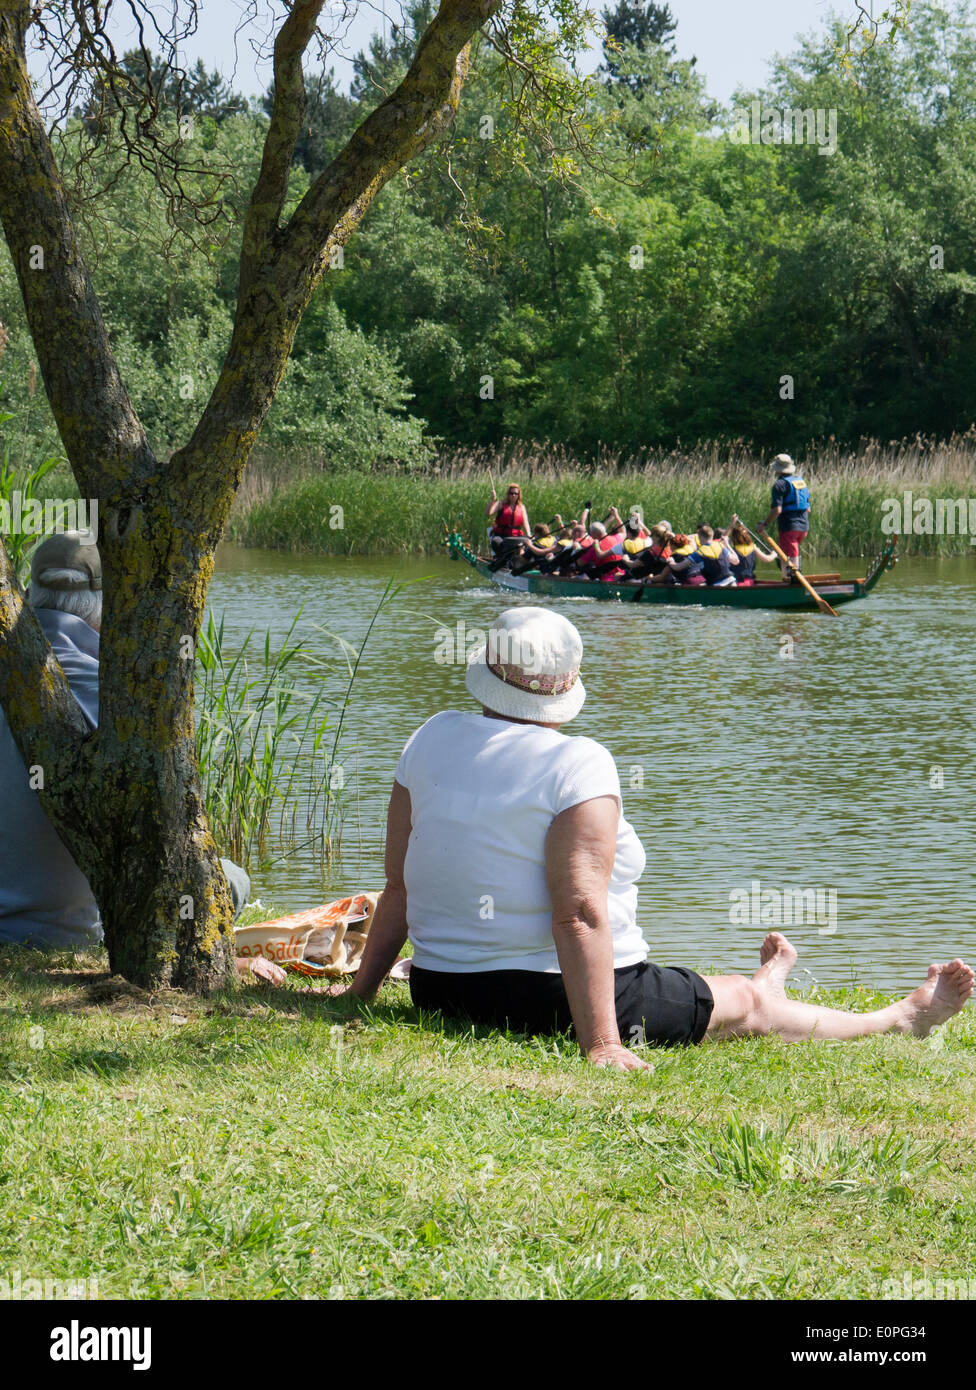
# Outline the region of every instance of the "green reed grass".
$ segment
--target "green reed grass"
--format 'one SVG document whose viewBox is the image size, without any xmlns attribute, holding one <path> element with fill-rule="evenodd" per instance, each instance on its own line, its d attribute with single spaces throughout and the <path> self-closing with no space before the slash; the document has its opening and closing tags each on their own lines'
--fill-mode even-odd
<svg viewBox="0 0 976 1390">
<path fill-rule="evenodd" d="M 232 654 L 226 647 L 223 617 L 218 623 L 211 612 L 197 647 L 197 748 L 210 826 L 224 853 L 245 865 L 265 851 L 271 831 L 276 829 L 278 842 L 294 841 L 300 832 L 320 839 L 323 847 L 331 848 L 337 815 L 323 745 L 329 717 L 322 694 L 305 695 L 299 688 L 292 668 L 322 665 L 303 641 L 293 640 L 300 612 L 279 644 L 273 648 L 270 630 L 256 644 L 250 631 Z M 295 793 L 295 782 L 300 768 L 305 786 Z"/>
<path fill-rule="evenodd" d="M 53 494 L 49 491 L 51 480 L 50 475 L 66 462 L 61 456 L 52 456 L 31 467 L 19 469 L 12 464 L 10 434 L 6 428 L 16 417 L 12 412 L 0 411 L 0 431 L 3 437 L 3 449 L 0 455 L 0 501 L 6 503 L 13 515 L 13 500 L 15 491 L 20 493 L 23 505 L 35 500 L 42 503 Z M 3 540 L 8 556 L 22 586 L 26 587 L 29 577 L 29 553 L 38 538 L 36 534 L 5 530 Z"/>
<path fill-rule="evenodd" d="M 532 523 L 550 521 L 557 512 L 568 520 L 592 499 L 594 518 L 601 518 L 613 503 L 625 511 L 639 505 L 649 522 L 665 518 L 678 530 L 690 530 L 702 522 L 726 525 L 734 511 L 753 526 L 767 514 L 772 476 L 768 467 L 742 449 L 723 452 L 714 444 L 688 454 L 676 452 L 642 461 L 622 459 L 606 451 L 593 469 L 576 468 L 563 450 L 448 453 L 432 471 L 407 475 L 322 472 L 311 457 L 265 474 L 259 459 L 231 525 L 234 539 L 246 544 L 340 555 L 435 553 L 443 544 L 445 522 L 479 545 L 485 536 L 490 471 L 500 496 L 507 481 L 520 481 Z M 809 557 L 872 555 L 882 545 L 882 502 L 905 492 L 932 499 L 976 496 L 973 481 L 976 442 L 965 436 L 943 445 L 918 441 L 886 448 L 868 441 L 858 454 L 846 454 L 832 445 L 800 462 L 814 495 L 813 527 L 806 551 Z M 972 554 L 969 535 L 905 535 L 900 542 L 901 553 L 936 556 Z M 342 527 L 336 526 L 336 506 L 342 509 Z"/>
<path fill-rule="evenodd" d="M 381 595 L 358 648 L 320 626 L 312 629 L 327 642 L 337 644 L 348 678 L 342 698 L 335 701 L 304 689 L 300 676 L 326 672 L 330 662 L 311 649 L 311 639 L 294 637 L 303 611 L 297 612 L 284 636 L 273 646 L 270 628 L 257 640 L 252 629 L 232 651 L 225 640 L 225 621 L 211 614 L 198 642 L 196 683 L 197 749 L 209 822 L 220 849 L 246 867 L 256 858 L 266 860 L 271 848 L 279 850 L 278 860 L 312 845 L 325 862 L 340 853 L 345 779 L 339 772 L 340 744 L 363 654 L 379 616 L 403 586 L 389 582 Z"/>
</svg>

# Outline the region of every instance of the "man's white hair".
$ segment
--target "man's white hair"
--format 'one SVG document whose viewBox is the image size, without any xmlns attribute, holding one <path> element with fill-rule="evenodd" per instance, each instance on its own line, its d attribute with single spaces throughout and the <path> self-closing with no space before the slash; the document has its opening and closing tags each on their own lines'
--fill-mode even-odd
<svg viewBox="0 0 976 1390">
<path fill-rule="evenodd" d="M 88 575 L 84 570 L 56 568 L 44 568 L 36 581 L 32 575 L 29 590 L 29 602 L 32 607 L 54 609 L 74 615 L 86 622 L 96 630 L 100 630 L 102 614 L 102 593 L 85 587 L 71 590 L 48 587 L 49 585 L 67 581 L 88 583 Z"/>
</svg>

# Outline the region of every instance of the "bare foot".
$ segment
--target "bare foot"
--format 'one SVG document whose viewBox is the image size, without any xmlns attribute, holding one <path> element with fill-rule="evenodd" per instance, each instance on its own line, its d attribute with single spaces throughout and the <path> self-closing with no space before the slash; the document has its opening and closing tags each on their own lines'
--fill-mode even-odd
<svg viewBox="0 0 976 1390">
<path fill-rule="evenodd" d="M 797 959 L 797 950 L 781 932 L 771 932 L 765 937 L 760 950 L 761 967 L 754 973 L 753 981 L 780 995 L 785 995 L 785 986 L 787 978 Z"/>
<path fill-rule="evenodd" d="M 974 983 L 974 971 L 959 958 L 948 963 L 930 965 L 925 983 L 906 997 L 902 1004 L 903 1016 L 896 1028 L 898 1032 L 909 1032 L 920 1037 L 926 1037 L 933 1028 L 939 1026 L 961 1010 L 972 995 Z"/>
</svg>

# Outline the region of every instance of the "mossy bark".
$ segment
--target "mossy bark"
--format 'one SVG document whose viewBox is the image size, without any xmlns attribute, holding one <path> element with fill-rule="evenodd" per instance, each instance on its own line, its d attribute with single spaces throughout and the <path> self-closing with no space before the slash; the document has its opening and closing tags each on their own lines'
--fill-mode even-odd
<svg viewBox="0 0 976 1390">
<path fill-rule="evenodd" d="M 0 550 L 0 701 L 26 764 L 44 768 L 43 808 L 91 883 L 101 910 L 112 968 L 143 987 L 171 984 L 203 991 L 221 982 L 232 965 L 231 902 L 204 811 L 193 737 L 193 647 L 199 632 L 216 549 L 249 454 L 281 379 L 302 314 L 336 247 L 346 242 L 384 182 L 442 133 L 457 109 L 473 34 L 498 9 L 500 0 L 443 0 L 401 85 L 367 118 L 285 224 L 281 224 L 291 159 L 304 108 L 302 56 L 314 33 L 323 0 L 295 0 L 275 40 L 275 99 L 260 173 L 245 221 L 233 338 L 220 377 L 191 438 L 165 465 L 154 456 L 116 365 L 44 124 L 34 101 L 24 53 L 30 10 L 24 0 L 0 0 L 0 218 L 15 266 L 48 398 L 82 497 L 99 501 L 104 589 L 98 730 L 87 731 L 60 670 Z"/>
</svg>

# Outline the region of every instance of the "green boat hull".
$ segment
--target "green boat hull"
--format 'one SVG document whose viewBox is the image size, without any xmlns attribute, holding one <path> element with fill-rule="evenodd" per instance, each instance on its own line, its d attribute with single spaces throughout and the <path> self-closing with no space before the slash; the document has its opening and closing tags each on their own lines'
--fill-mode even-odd
<svg viewBox="0 0 976 1390">
<path fill-rule="evenodd" d="M 529 573 L 516 576 L 505 570 L 493 571 L 488 561 L 474 553 L 456 531 L 446 536 L 445 544 L 454 558 L 462 559 L 493 585 L 508 592 L 554 597 L 590 598 L 594 600 L 630 603 L 761 609 L 817 610 L 817 605 L 802 585 L 776 581 L 757 581 L 754 586 L 717 588 L 675 585 L 658 585 L 636 581 L 610 583 Z M 833 607 L 864 598 L 871 592 L 883 572 L 895 565 L 897 537 L 891 537 L 863 578 L 814 582 L 812 587 Z"/>
</svg>

